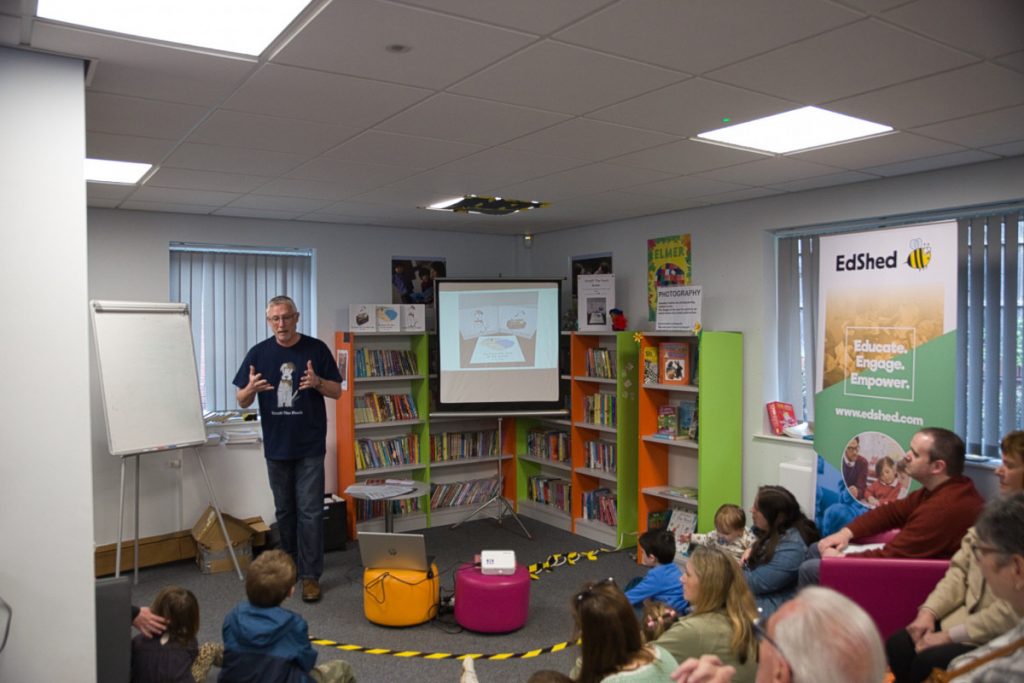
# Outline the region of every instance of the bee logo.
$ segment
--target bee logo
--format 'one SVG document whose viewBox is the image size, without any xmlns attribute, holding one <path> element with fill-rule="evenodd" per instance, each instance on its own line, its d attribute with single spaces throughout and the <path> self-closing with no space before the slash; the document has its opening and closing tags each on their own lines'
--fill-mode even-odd
<svg viewBox="0 0 1024 683">
<path fill-rule="evenodd" d="M 907 265 L 917 270 L 923 270 L 929 265 L 932 255 L 932 251 L 929 244 L 920 239 L 912 239 L 910 243 L 911 250 L 906 261 Z"/>
</svg>

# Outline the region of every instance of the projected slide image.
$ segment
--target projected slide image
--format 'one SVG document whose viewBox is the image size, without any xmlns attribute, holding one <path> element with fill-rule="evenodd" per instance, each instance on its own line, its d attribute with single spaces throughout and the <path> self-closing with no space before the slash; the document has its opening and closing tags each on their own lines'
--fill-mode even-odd
<svg viewBox="0 0 1024 683">
<path fill-rule="evenodd" d="M 481 305 L 459 309 L 459 328 L 463 340 L 471 340 L 486 335 L 498 334 L 499 330 L 499 306 L 493 305 Z"/>
<path fill-rule="evenodd" d="M 519 363 L 524 362 L 525 358 L 518 339 L 514 334 L 478 337 L 470 360 L 470 364 Z"/>
<path fill-rule="evenodd" d="M 521 338 L 532 338 L 536 332 L 537 324 L 537 308 L 532 306 L 505 305 L 499 306 L 498 316 L 502 333 L 509 333 Z"/>
</svg>

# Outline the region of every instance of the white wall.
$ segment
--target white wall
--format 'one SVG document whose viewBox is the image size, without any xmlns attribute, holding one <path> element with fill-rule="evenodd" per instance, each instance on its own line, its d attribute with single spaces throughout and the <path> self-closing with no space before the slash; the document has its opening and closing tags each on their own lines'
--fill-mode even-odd
<svg viewBox="0 0 1024 683">
<path fill-rule="evenodd" d="M 373 227 L 93 209 L 88 214 L 89 298 L 167 302 L 169 289 L 169 243 L 175 241 L 246 245 L 315 248 L 317 260 L 317 336 L 333 347 L 335 331 L 348 328 L 348 306 L 352 303 L 390 302 L 392 256 L 445 256 L 448 276 L 508 276 L 524 269 L 521 261 L 525 256 L 518 237 L 415 230 L 401 230 Z M 192 453 L 174 452 L 142 456 L 140 533 L 144 537 L 190 528 L 208 502 L 205 484 Z M 222 509 L 238 517 L 261 516 L 269 522 L 275 517 L 261 447 L 220 446 L 204 449 L 205 462 Z M 116 542 L 121 462 L 109 454 L 93 360 L 92 404 L 93 416 L 92 464 L 95 483 L 95 521 L 97 545 Z M 334 418 L 333 401 L 328 401 L 328 425 L 327 490 L 336 489 Z M 125 535 L 131 537 L 129 514 Z M 128 497 L 134 491 L 129 477 Z"/>
<path fill-rule="evenodd" d="M 539 235 L 534 238 L 532 267 L 536 273 L 567 273 L 570 256 L 612 251 L 616 285 L 616 303 L 627 314 L 630 329 L 654 329 L 647 319 L 646 286 L 646 239 L 688 232 L 692 237 L 693 282 L 703 285 L 703 313 L 705 328 L 744 332 L 744 504 L 751 504 L 758 485 L 777 482 L 779 463 L 789 461 L 813 463 L 813 451 L 807 447 L 753 438 L 765 429 L 764 403 L 777 399 L 772 372 L 775 349 L 774 272 L 773 239 L 769 231 L 1019 199 L 1024 198 L 1024 156 L 994 162 L 722 205 Z"/>
<path fill-rule="evenodd" d="M 0 595 L 14 608 L 9 641 L 0 658 L 0 680 L 14 682 L 62 678 L 72 671 L 75 681 L 96 681 L 93 560 L 92 483 L 90 468 L 89 384 L 84 159 L 84 73 L 81 61 L 0 48 L 0 150 L 0 200 L 4 246 L 0 254 L 0 282 L 5 292 L 3 350 L 4 374 L 0 405 L 4 428 L 0 431 L 0 539 Z"/>
</svg>

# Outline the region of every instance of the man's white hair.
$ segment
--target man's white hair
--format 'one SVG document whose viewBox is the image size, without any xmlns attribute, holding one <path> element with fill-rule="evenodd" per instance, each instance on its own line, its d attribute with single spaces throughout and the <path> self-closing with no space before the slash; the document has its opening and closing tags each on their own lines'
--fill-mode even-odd
<svg viewBox="0 0 1024 683">
<path fill-rule="evenodd" d="M 886 675 L 886 659 L 881 638 L 873 621 L 863 609 L 846 597 L 828 588 L 814 586 L 803 589 L 792 601 L 792 611 L 774 620 L 773 639 L 792 670 L 792 683 L 811 683 L 827 680 L 833 683 L 879 683 Z"/>
</svg>

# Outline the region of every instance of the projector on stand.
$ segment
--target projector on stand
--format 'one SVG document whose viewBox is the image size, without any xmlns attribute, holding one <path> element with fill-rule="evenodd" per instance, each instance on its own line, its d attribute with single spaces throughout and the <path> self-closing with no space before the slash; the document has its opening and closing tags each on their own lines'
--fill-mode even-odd
<svg viewBox="0 0 1024 683">
<path fill-rule="evenodd" d="M 480 560 L 481 573 L 485 575 L 512 575 L 515 571 L 516 565 L 515 552 L 510 550 L 494 550 L 488 551 L 486 550 L 481 552 Z"/>
</svg>

